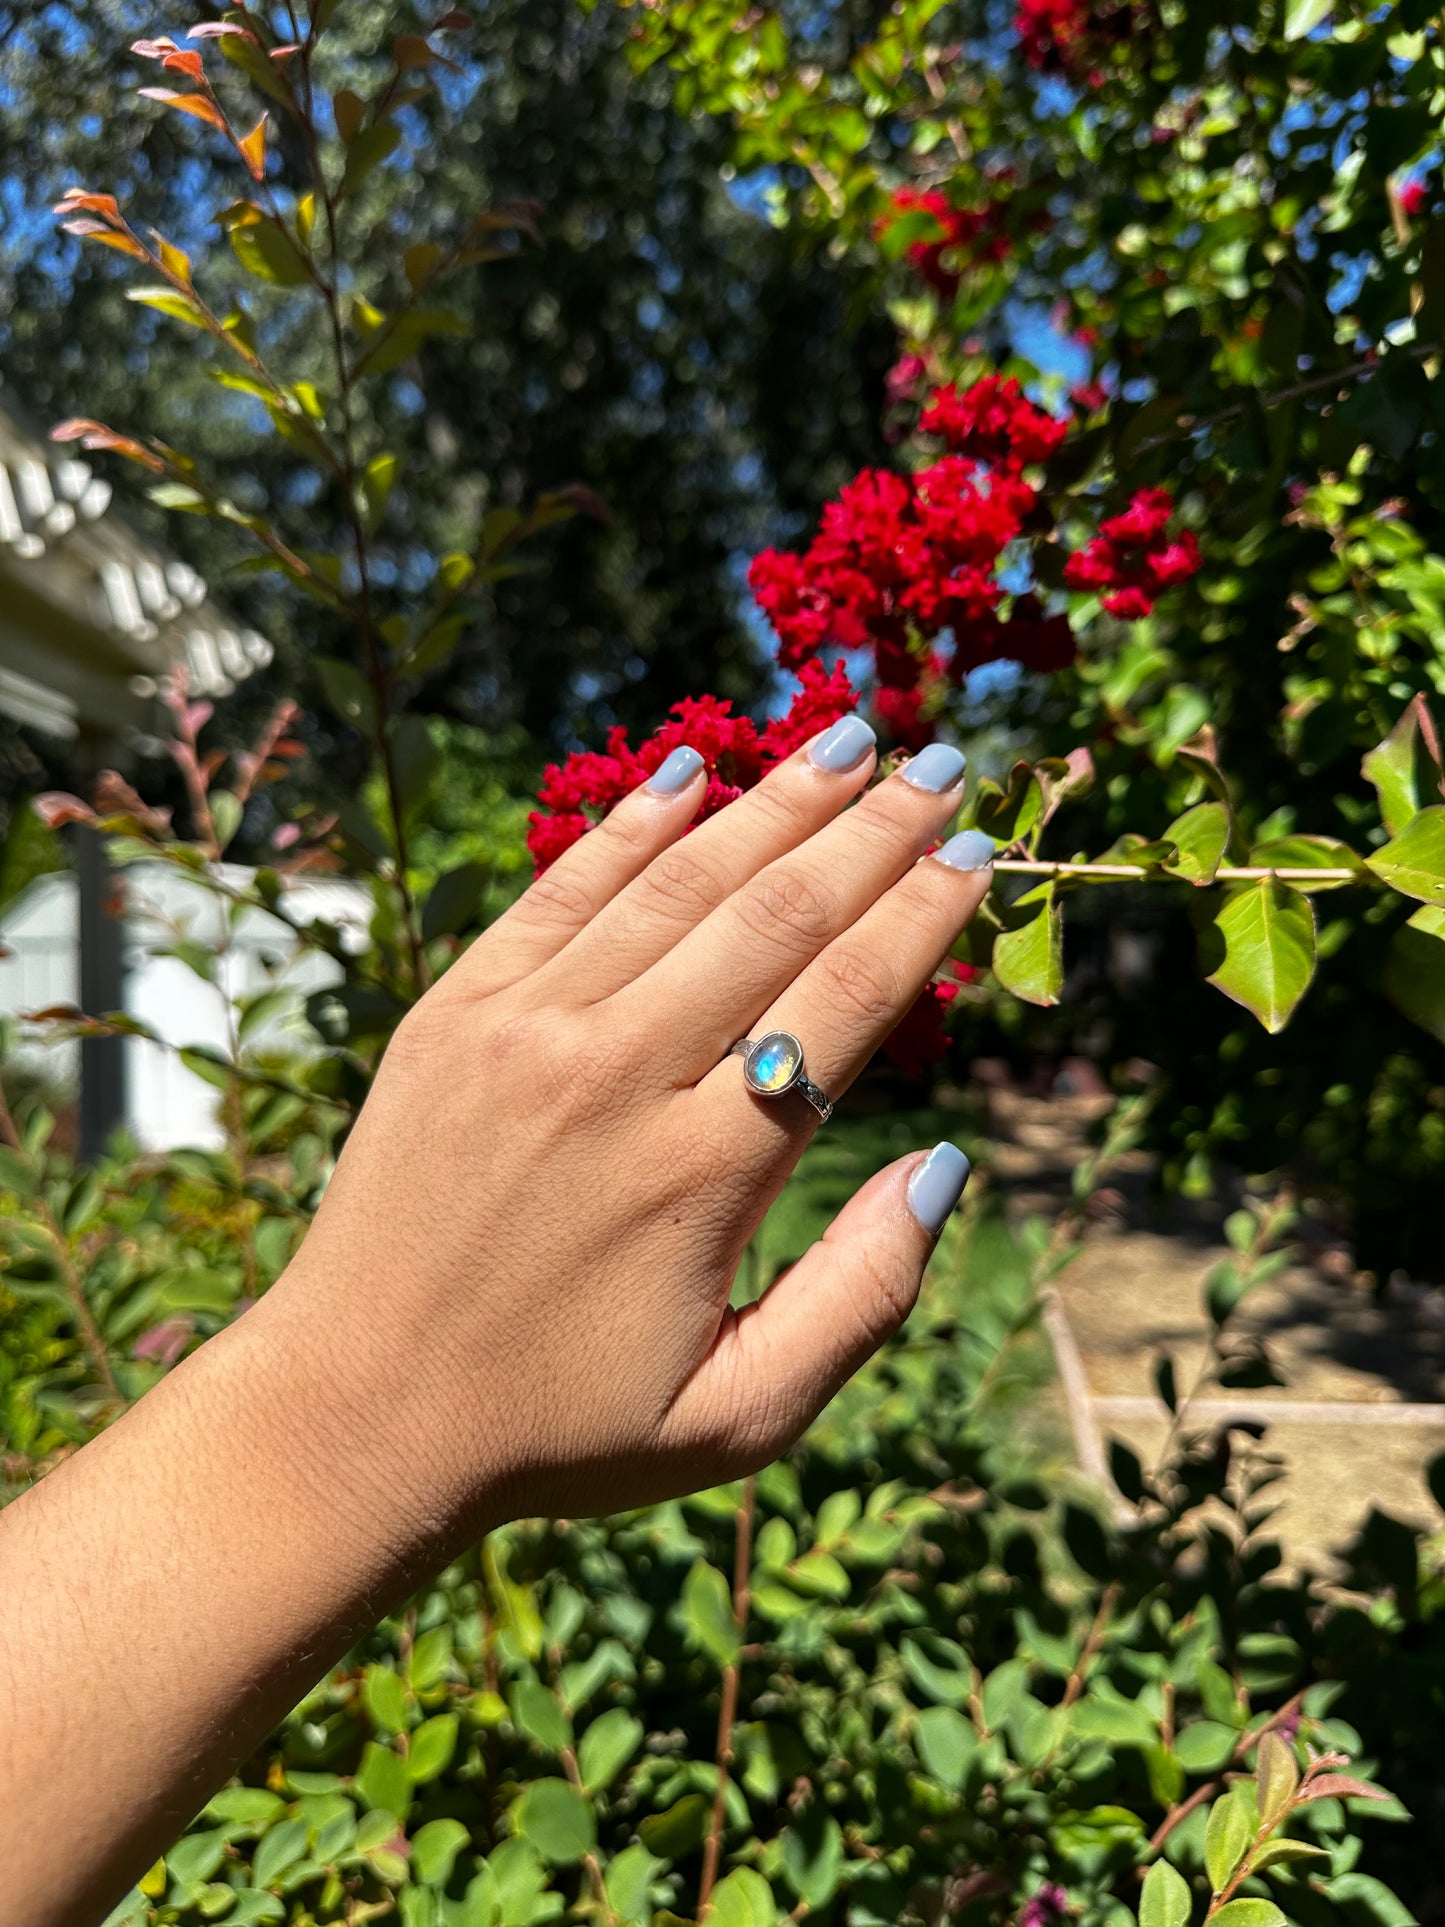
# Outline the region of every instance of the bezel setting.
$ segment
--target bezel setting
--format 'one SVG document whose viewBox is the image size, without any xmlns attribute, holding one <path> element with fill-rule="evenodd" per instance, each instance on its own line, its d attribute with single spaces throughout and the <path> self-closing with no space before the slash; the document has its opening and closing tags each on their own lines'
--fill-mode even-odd
<svg viewBox="0 0 1445 1927">
<path fill-rule="evenodd" d="M 744 1060 L 744 1078 L 749 1089 L 762 1097 L 775 1098 L 784 1095 L 796 1085 L 804 1070 L 802 1044 L 791 1032 L 773 1031 L 763 1035 L 751 1045 Z M 785 1049 L 791 1059 L 791 1068 L 785 1080 L 780 1082 L 763 1082 L 756 1068 L 764 1056 L 780 1049 Z"/>
</svg>

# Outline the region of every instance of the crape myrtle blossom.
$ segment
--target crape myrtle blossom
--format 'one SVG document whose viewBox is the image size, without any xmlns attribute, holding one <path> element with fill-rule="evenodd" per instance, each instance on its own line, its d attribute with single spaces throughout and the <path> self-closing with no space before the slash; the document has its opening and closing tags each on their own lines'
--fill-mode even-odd
<svg viewBox="0 0 1445 1927">
<path fill-rule="evenodd" d="M 964 271 L 973 266 L 1001 263 L 1013 252 L 1006 226 L 1005 204 L 1000 199 L 974 209 L 957 208 L 942 189 L 902 186 L 893 193 L 890 210 L 876 223 L 875 232 L 880 238 L 902 216 L 927 215 L 934 226 L 909 244 L 903 256 L 922 281 L 944 300 L 951 302 L 957 294 Z"/>
<path fill-rule="evenodd" d="M 1098 536 L 1069 558 L 1063 574 L 1070 588 L 1099 590 L 1104 608 L 1122 619 L 1137 619 L 1150 614 L 1160 593 L 1195 574 L 1202 562 L 1197 537 L 1188 529 L 1171 536 L 1167 529 L 1174 510 L 1174 498 L 1167 488 L 1147 488 L 1136 491 L 1124 513 L 1101 522 Z"/>
</svg>

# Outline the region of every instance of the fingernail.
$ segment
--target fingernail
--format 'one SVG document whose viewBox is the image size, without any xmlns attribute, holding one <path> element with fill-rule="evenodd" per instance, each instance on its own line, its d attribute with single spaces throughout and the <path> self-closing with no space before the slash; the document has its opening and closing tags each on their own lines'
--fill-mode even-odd
<svg viewBox="0 0 1445 1927">
<path fill-rule="evenodd" d="M 876 733 L 862 718 L 855 715 L 848 715 L 839 719 L 814 742 L 809 751 L 809 760 L 814 767 L 826 772 L 842 772 L 856 767 L 876 744 Z"/>
<path fill-rule="evenodd" d="M 934 853 L 936 860 L 960 872 L 977 872 L 992 866 L 996 849 L 995 841 L 985 833 L 977 829 L 968 829 L 953 836 Z"/>
<path fill-rule="evenodd" d="M 940 794 L 957 786 L 963 776 L 966 760 L 962 752 L 944 743 L 934 743 L 926 746 L 905 765 L 901 772 L 903 780 L 927 792 Z"/>
<path fill-rule="evenodd" d="M 645 785 L 650 792 L 665 796 L 677 795 L 688 786 L 704 766 L 704 759 L 695 749 L 685 745 L 674 749 L 659 766 Z"/>
<path fill-rule="evenodd" d="M 946 1141 L 937 1145 L 913 1174 L 908 1184 L 908 1202 L 915 1216 L 930 1236 L 936 1237 L 961 1198 L 970 1173 L 970 1163 L 966 1155 L 953 1144 Z"/>
</svg>

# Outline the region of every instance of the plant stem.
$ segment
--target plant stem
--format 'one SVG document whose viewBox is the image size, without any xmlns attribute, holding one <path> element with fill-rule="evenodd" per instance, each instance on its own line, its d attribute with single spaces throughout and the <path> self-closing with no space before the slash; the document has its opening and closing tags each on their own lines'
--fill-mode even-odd
<svg viewBox="0 0 1445 1927">
<path fill-rule="evenodd" d="M 1002 858 L 992 864 L 995 871 L 1047 877 L 1106 877 L 1122 879 L 1152 879 L 1189 882 L 1193 880 L 1150 866 L 1122 863 L 1104 863 Z M 1372 881 L 1358 869 L 1263 866 L 1223 866 L 1216 871 L 1213 882 L 1255 881 L 1267 879 L 1283 882 L 1346 883 Z"/>
<path fill-rule="evenodd" d="M 717 1781 L 699 1884 L 697 1919 L 700 1927 L 708 1915 L 719 1866 L 726 1813 L 726 1796 L 733 1753 L 733 1730 L 736 1716 L 741 1657 L 724 1668 L 716 1747 Z M 733 1590 L 733 1609 L 740 1640 L 745 1631 L 749 1607 L 752 1532 L 757 1478 L 748 1476 L 737 1514 Z"/>
</svg>

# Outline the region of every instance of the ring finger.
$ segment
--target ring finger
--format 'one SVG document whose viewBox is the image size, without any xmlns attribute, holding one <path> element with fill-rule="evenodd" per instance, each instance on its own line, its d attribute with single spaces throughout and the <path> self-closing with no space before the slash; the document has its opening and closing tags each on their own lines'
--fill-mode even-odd
<svg viewBox="0 0 1445 1927">
<path fill-rule="evenodd" d="M 754 1039 L 778 1030 L 796 1037 L 804 1047 L 806 1076 L 836 1102 L 905 1015 L 986 896 L 993 880 L 994 842 L 978 830 L 966 830 L 923 859 L 841 935 L 819 953 L 759 1018 L 750 1032 Z M 789 1090 L 777 1099 L 755 1096 L 745 1087 L 742 1064 L 726 1058 L 698 1085 L 698 1098 L 718 1111 L 722 1127 L 735 1132 L 738 1101 L 749 1103 L 765 1142 L 794 1142 L 817 1124 L 817 1114 L 799 1091 Z"/>
</svg>

